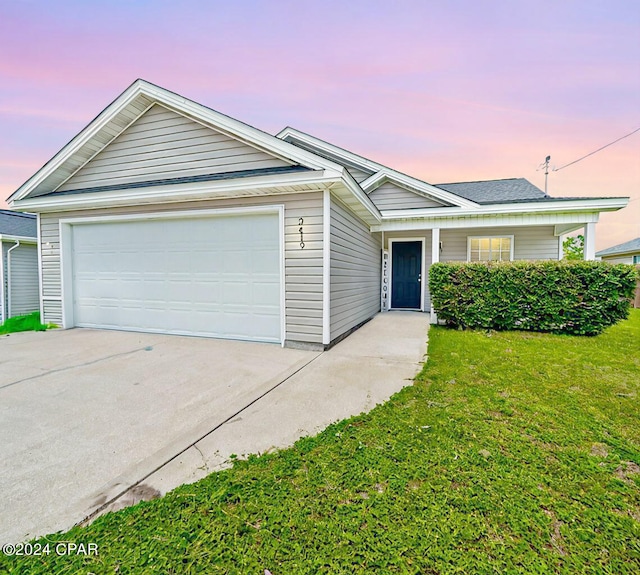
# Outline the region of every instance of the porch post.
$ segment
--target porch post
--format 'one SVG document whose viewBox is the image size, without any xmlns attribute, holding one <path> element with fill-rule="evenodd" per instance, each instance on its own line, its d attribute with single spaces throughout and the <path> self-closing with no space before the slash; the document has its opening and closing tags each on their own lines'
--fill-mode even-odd
<svg viewBox="0 0 640 575">
<path fill-rule="evenodd" d="M 440 229 L 435 227 L 432 231 L 432 245 L 431 264 L 439 262 L 440 258 Z M 430 323 L 435 324 L 437 323 L 437 316 L 435 312 L 432 303 L 430 306 Z M 428 274 L 423 274 L 425 281 L 428 281 Z"/>
<path fill-rule="evenodd" d="M 584 229 L 584 260 L 595 260 L 595 222 L 585 224 Z"/>
</svg>

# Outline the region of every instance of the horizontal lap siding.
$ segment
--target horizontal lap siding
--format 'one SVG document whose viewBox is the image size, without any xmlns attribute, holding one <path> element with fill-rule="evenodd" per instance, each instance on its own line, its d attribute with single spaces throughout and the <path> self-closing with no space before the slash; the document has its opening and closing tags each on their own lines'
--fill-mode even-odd
<svg viewBox="0 0 640 575">
<path fill-rule="evenodd" d="M 364 171 L 358 168 L 352 167 L 347 167 L 347 170 L 356 181 L 360 183 L 370 177 L 374 172 L 370 172 Z"/>
<path fill-rule="evenodd" d="M 554 226 L 532 226 L 528 227 L 505 227 L 458 229 L 441 229 L 441 239 L 443 250 L 440 257 L 441 261 L 467 261 L 467 237 L 472 236 L 514 236 L 514 260 L 523 260 L 558 259 L 558 237 L 554 235 Z"/>
<path fill-rule="evenodd" d="M 378 234 L 372 235 L 366 225 L 353 215 L 349 209 L 331 196 L 330 229 L 330 338 L 332 340 L 376 314 L 380 308 L 380 294 L 381 246 Z"/>
<path fill-rule="evenodd" d="M 156 104 L 69 179 L 58 191 L 65 191 L 95 186 L 132 183 L 140 181 L 254 169 L 286 166 L 291 164 L 167 109 Z"/>
<path fill-rule="evenodd" d="M 8 286 L 10 291 L 10 316 L 22 315 L 39 310 L 39 301 L 38 288 L 39 284 L 37 247 L 34 245 L 21 245 L 10 251 L 8 266 L 10 266 L 10 285 Z"/>
<path fill-rule="evenodd" d="M 427 198 L 389 182 L 387 182 L 377 188 L 368 195 L 379 210 L 426 208 L 440 207 L 444 205 L 443 203 Z"/>
<path fill-rule="evenodd" d="M 156 212 L 255 206 L 268 204 L 285 206 L 285 305 L 287 340 L 311 343 L 322 343 L 322 213 L 322 192 L 311 192 L 302 194 L 241 199 L 215 200 L 152 206 L 93 210 L 60 214 L 41 214 L 41 220 L 43 305 L 46 321 L 62 324 L 59 224 L 59 218 L 123 214 L 143 214 L 149 212 Z M 299 217 L 304 219 L 303 229 L 305 245 L 304 249 L 300 249 Z"/>
<path fill-rule="evenodd" d="M 627 264 L 633 264 L 633 258 L 632 254 L 627 256 L 603 256 L 602 261 L 613 264 L 618 264 L 622 263 Z"/>
</svg>

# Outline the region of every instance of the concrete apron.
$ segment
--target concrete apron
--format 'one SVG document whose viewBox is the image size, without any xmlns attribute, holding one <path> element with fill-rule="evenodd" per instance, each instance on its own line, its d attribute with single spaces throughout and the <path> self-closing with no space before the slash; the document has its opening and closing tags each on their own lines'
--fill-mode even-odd
<svg viewBox="0 0 640 575">
<path fill-rule="evenodd" d="M 317 355 L 300 368 L 292 370 L 278 381 L 273 380 L 271 390 L 216 427 L 204 424 L 193 430 L 192 437 L 199 438 L 188 445 L 186 436 L 152 457 L 154 461 L 165 461 L 150 474 L 142 475 L 143 466 L 120 478 L 100 494 L 99 505 L 94 507 L 82 524 L 87 524 L 99 516 L 166 493 L 181 485 L 195 482 L 211 473 L 231 466 L 231 456 L 245 457 L 251 454 L 260 454 L 290 446 L 300 438 L 318 433 L 330 424 L 370 410 L 410 384 L 425 360 L 430 315 L 416 312 L 393 311 L 375 316 L 372 320 L 328 351 Z M 135 483 L 131 481 L 137 471 L 139 479 Z"/>
<path fill-rule="evenodd" d="M 274 350 L 268 345 L 268 356 L 256 344 L 216 341 L 216 357 L 209 362 L 198 355 L 199 369 L 184 372 L 178 360 L 188 363 L 194 348 L 211 349 L 207 341 L 196 338 L 170 338 L 180 350 L 158 364 L 149 353 L 145 371 L 131 375 L 131 364 L 137 355 L 129 355 L 119 333 L 114 334 L 117 355 L 107 357 L 110 373 L 139 378 L 143 390 L 129 387 L 115 388 L 130 403 L 141 401 L 145 394 L 155 393 L 154 376 L 161 377 L 172 365 L 180 380 L 170 389 L 161 389 L 168 398 L 161 403 L 170 411 L 172 407 L 170 396 L 189 384 L 195 384 L 187 411 L 178 403 L 174 403 L 174 412 L 166 415 L 172 423 L 169 436 L 150 438 L 125 460 L 108 459 L 117 442 L 122 449 L 131 447 L 132 439 L 123 431 L 96 438 L 104 451 L 96 471 L 107 470 L 102 476 L 106 482 L 100 487 L 94 482 L 65 481 L 63 472 L 56 476 L 56 457 L 50 457 L 42 480 L 53 488 L 49 502 L 39 501 L 28 507 L 12 506 L 19 523 L 3 533 L 3 542 L 12 542 L 87 523 L 104 513 L 162 495 L 180 485 L 196 481 L 213 472 L 229 466 L 231 455 L 246 456 L 289 446 L 301 437 L 316 433 L 331 423 L 369 410 L 409 384 L 424 361 L 429 314 L 410 312 L 388 312 L 377 316 L 329 351 L 322 353 L 294 350 Z M 66 358 L 59 361 L 54 353 L 45 369 L 39 364 L 40 374 L 22 370 L 20 353 L 14 353 L 16 374 L 22 374 L 22 380 L 43 377 L 42 372 L 50 369 L 56 379 L 48 401 L 53 400 L 74 372 L 67 370 Z M 201 385 L 210 378 L 211 366 L 227 363 L 231 364 L 220 374 L 226 388 L 227 379 L 234 379 L 234 393 L 225 397 L 223 404 L 214 399 L 221 384 Z M 242 358 L 244 348 L 265 377 L 243 389 L 242 380 L 251 381 L 255 374 L 237 367 L 238 359 L 229 354 L 236 352 Z M 142 348 L 135 353 L 145 353 L 148 341 L 159 349 L 165 336 L 140 334 Z M 88 329 L 58 333 L 66 350 L 69 346 L 68 337 L 86 337 Z M 99 360 L 82 354 L 71 359 L 85 359 L 85 364 L 104 369 Z M 149 435 L 149 426 L 158 424 L 144 417 L 137 425 Z M 116 477 L 110 477 L 108 471 L 125 469 Z M 34 463 L 26 462 L 24 472 L 34 468 Z M 86 461 L 77 461 L 79 475 Z M 14 500 L 27 499 L 18 491 Z M 31 354 L 25 351 L 25 362 Z"/>
</svg>

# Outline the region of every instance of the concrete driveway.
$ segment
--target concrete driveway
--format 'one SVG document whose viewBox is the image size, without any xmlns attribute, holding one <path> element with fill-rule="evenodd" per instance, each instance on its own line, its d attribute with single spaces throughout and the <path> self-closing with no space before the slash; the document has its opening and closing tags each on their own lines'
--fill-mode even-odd
<svg viewBox="0 0 640 575">
<path fill-rule="evenodd" d="M 326 353 L 281 348 L 275 345 L 149 334 L 81 329 L 16 334 L 0 337 L 0 490 L 3 510 L 0 519 L 0 543 L 12 543 L 70 527 L 97 514 L 122 507 L 143 498 L 161 495 L 181 484 L 196 480 L 227 465 L 231 454 L 245 455 L 289 445 L 300 437 L 318 431 L 330 423 L 372 408 L 406 385 L 419 369 L 425 351 L 428 314 L 394 312 L 380 315 Z"/>
</svg>

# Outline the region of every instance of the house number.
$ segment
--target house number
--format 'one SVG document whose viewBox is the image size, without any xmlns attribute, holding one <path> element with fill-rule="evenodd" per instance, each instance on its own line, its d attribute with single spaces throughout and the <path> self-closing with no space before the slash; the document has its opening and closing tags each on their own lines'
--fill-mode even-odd
<svg viewBox="0 0 640 575">
<path fill-rule="evenodd" d="M 300 248 L 304 250 L 305 245 L 304 241 L 303 228 L 304 221 L 303 218 L 299 218 L 299 222 L 300 244 Z"/>
</svg>

